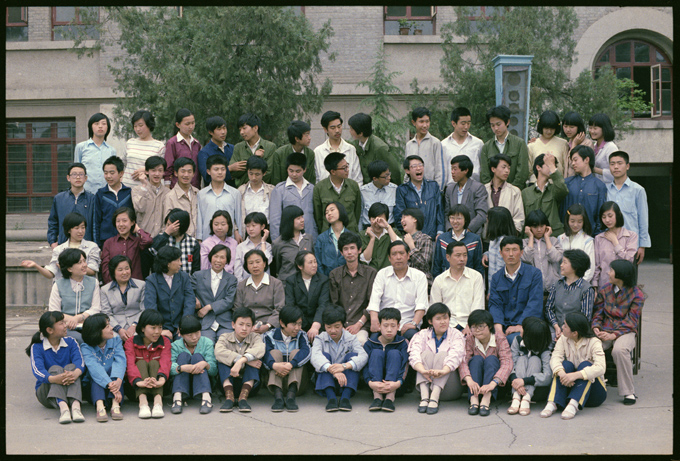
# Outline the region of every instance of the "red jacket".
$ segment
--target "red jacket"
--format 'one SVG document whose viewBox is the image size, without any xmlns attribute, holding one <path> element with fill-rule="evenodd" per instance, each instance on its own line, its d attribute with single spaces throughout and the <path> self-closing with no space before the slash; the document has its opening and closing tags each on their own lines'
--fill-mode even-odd
<svg viewBox="0 0 680 461">
<path fill-rule="evenodd" d="M 129 381 L 133 386 L 142 379 L 139 370 L 136 365 L 136 362 L 141 359 L 146 361 L 155 360 L 159 361 L 160 365 L 158 376 L 163 376 L 167 381 L 170 377 L 171 359 L 171 341 L 166 337 L 162 335 L 159 340 L 149 345 L 148 347 L 144 345 L 142 335 L 135 335 L 127 340 L 124 346 L 127 362 L 127 376 Z"/>
</svg>

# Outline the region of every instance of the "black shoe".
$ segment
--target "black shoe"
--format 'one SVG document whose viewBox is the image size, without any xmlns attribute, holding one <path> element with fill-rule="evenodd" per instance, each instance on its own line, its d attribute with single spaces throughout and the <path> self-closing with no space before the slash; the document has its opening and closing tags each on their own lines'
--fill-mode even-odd
<svg viewBox="0 0 680 461">
<path fill-rule="evenodd" d="M 180 400 L 175 400 L 172 405 L 171 409 L 171 413 L 174 414 L 181 414 L 183 410 L 182 405 L 182 401 Z"/>
<path fill-rule="evenodd" d="M 439 410 L 438 403 L 440 402 L 430 399 L 426 412 L 428 415 L 432 415 L 438 413 L 438 408 Z M 433 407 L 429 405 L 433 403 L 433 402 L 437 405 Z"/>
<path fill-rule="evenodd" d="M 423 414 L 427 412 L 427 406 L 429 402 L 429 399 L 421 399 L 420 403 L 418 407 L 418 413 L 422 413 Z"/>
<path fill-rule="evenodd" d="M 326 411 L 329 412 L 333 412 L 338 411 L 339 407 L 338 406 L 338 400 L 336 399 L 330 399 L 327 404 L 326 407 Z"/>
<path fill-rule="evenodd" d="M 469 406 L 468 413 L 470 415 L 475 415 L 479 414 L 480 410 L 480 406 L 477 404 L 472 404 Z"/>
<path fill-rule="evenodd" d="M 393 401 L 389 399 L 385 399 L 382 404 L 382 411 L 393 412 L 395 411 L 395 406 Z"/>
<path fill-rule="evenodd" d="M 200 414 L 207 414 L 211 413 L 213 407 L 212 403 L 206 400 L 203 400 L 199 411 Z"/>
<path fill-rule="evenodd" d="M 247 401 L 244 399 L 242 399 L 238 401 L 238 406 L 239 412 L 251 412 L 251 408 Z"/>
<path fill-rule="evenodd" d="M 290 398 L 285 399 L 285 406 L 287 411 L 290 412 L 297 412 L 299 408 L 296 402 L 295 396 Z"/>
<path fill-rule="evenodd" d="M 490 413 L 490 409 L 488 406 L 482 405 L 479 408 L 479 415 L 482 416 L 488 416 Z"/>
<path fill-rule="evenodd" d="M 383 406 L 383 402 L 381 399 L 377 398 L 376 397 L 369 407 L 369 411 L 379 411 L 381 410 Z"/>
<path fill-rule="evenodd" d="M 344 411 L 351 411 L 352 409 L 352 407 L 349 399 L 345 398 L 342 398 L 340 401 L 339 406 L 339 410 Z"/>
<path fill-rule="evenodd" d="M 220 412 L 231 412 L 233 409 L 234 405 L 234 401 L 229 399 L 228 399 L 221 405 L 220 410 Z"/>
<path fill-rule="evenodd" d="M 271 408 L 272 412 L 282 412 L 284 409 L 284 403 L 283 399 L 277 398 L 274 402 Z"/>
<path fill-rule="evenodd" d="M 623 401 L 624 405 L 634 405 L 636 402 L 636 396 L 633 397 L 635 398 L 631 398 L 625 397 Z"/>
</svg>

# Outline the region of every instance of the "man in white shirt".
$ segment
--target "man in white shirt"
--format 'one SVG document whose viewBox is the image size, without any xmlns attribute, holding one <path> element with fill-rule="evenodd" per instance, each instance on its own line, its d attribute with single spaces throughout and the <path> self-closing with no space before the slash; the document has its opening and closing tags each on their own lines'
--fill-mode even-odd
<svg viewBox="0 0 680 461">
<path fill-rule="evenodd" d="M 362 230 L 369 227 L 371 223 L 368 215 L 368 211 L 373 204 L 378 202 L 383 203 L 389 208 L 389 218 L 387 222 L 390 224 L 394 224 L 393 210 L 396 203 L 396 197 L 397 185 L 391 182 L 391 173 L 388 164 L 382 160 L 375 160 L 368 165 L 368 171 L 372 181 L 360 187 L 362 199 L 362 210 L 361 219 L 359 223 L 359 229 Z"/>
<path fill-rule="evenodd" d="M 449 165 L 452 159 L 459 155 L 467 155 L 472 162 L 473 166 L 472 178 L 479 182 L 480 174 L 480 161 L 479 161 L 481 150 L 484 144 L 482 140 L 470 134 L 469 131 L 471 124 L 471 113 L 466 107 L 456 107 L 451 114 L 451 123 L 454 130 L 448 137 L 441 141 L 444 154 L 444 161 L 445 165 Z M 447 177 L 447 185 L 454 182 L 450 175 Z"/>
<path fill-rule="evenodd" d="M 418 327 L 428 307 L 427 280 L 426 275 L 421 271 L 408 266 L 410 248 L 401 240 L 395 240 L 387 247 L 391 266 L 382 269 L 378 272 L 374 281 L 370 300 L 367 309 L 371 317 L 371 332 L 379 331 L 378 311 L 388 307 L 398 308 L 402 316 L 399 333 L 409 341 L 417 333 Z"/>
<path fill-rule="evenodd" d="M 443 149 L 440 140 L 433 136 L 429 132 L 431 115 L 429 110 L 424 107 L 418 107 L 411 112 L 412 123 L 416 129 L 416 133 L 414 137 L 406 143 L 405 152 L 405 158 L 413 155 L 417 155 L 422 159 L 425 166 L 424 175 L 424 179 L 435 181 L 438 184 L 440 191 L 443 191 L 448 181 L 447 175 L 449 166 L 445 165 Z"/>
<path fill-rule="evenodd" d="M 363 179 L 360 162 L 356 153 L 356 149 L 353 145 L 342 139 L 342 127 L 343 121 L 339 113 L 334 111 L 327 111 L 322 115 L 321 124 L 328 138 L 325 142 L 318 146 L 314 149 L 316 178 L 317 183 L 330 175 L 325 168 L 324 161 L 327 155 L 332 152 L 344 153 L 349 166 L 349 178 L 355 181 L 359 184 L 363 184 Z"/>
<path fill-rule="evenodd" d="M 470 334 L 470 330 L 467 321 L 470 312 L 477 309 L 484 309 L 484 283 L 482 275 L 477 271 L 466 266 L 468 257 L 467 247 L 464 242 L 455 240 L 447 245 L 446 258 L 451 268 L 435 278 L 432 286 L 431 297 L 432 303 L 440 302 L 446 304 L 451 313 L 450 320 L 450 326 L 456 328 L 466 336 Z"/>
</svg>

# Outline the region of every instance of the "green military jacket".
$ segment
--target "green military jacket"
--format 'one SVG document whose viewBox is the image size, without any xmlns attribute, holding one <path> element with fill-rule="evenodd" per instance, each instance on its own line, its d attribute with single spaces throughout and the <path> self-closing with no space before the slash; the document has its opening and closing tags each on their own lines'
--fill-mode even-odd
<svg viewBox="0 0 680 461">
<path fill-rule="evenodd" d="M 522 139 L 512 134 L 508 133 L 504 152 L 511 160 L 511 169 L 507 181 L 522 190 L 526 187 L 526 182 L 530 175 L 528 164 L 528 148 Z M 480 156 L 480 182 L 486 184 L 490 182 L 493 176 L 489 167 L 489 159 L 500 152 L 495 144 L 495 137 L 486 142 L 482 148 Z"/>
<path fill-rule="evenodd" d="M 328 177 L 318 182 L 315 186 L 313 192 L 313 198 L 314 218 L 316 221 L 319 235 L 330 227 L 325 218 L 325 209 L 328 204 L 335 201 L 341 203 L 345 208 L 349 219 L 346 228 L 358 234 L 358 222 L 361 215 L 362 205 L 360 189 L 359 185 L 351 179 L 345 179 L 341 189 L 340 194 L 337 193 Z"/>
<path fill-rule="evenodd" d="M 264 154 L 263 159 L 268 163 L 268 168 L 263 179 L 266 183 L 272 184 L 270 179 L 271 175 L 272 165 L 271 159 L 277 148 L 273 142 L 260 138 L 259 145 L 264 148 Z M 245 160 L 247 161 L 253 154 L 246 142 L 247 141 L 241 141 L 235 145 L 232 157 L 229 163 L 230 165 L 237 162 Z M 235 187 L 237 188 L 248 181 L 247 170 L 242 171 L 234 171 L 230 173 L 235 182 Z"/>
<path fill-rule="evenodd" d="M 379 160 L 383 160 L 388 164 L 391 175 L 391 182 L 399 186 L 402 182 L 402 169 L 393 155 L 390 154 L 388 145 L 381 139 L 374 135 L 368 137 L 365 148 L 361 148 L 358 140 L 354 140 L 350 143 L 355 146 L 357 155 L 359 159 L 363 178 L 363 183 L 366 184 L 373 181 L 368 172 L 368 166 L 372 161 Z"/>
<path fill-rule="evenodd" d="M 525 217 L 533 210 L 540 209 L 546 214 L 552 229 L 552 236 L 557 237 L 564 232 L 564 227 L 559 214 L 559 208 L 563 200 L 568 194 L 568 189 L 559 170 L 557 170 L 549 177 L 552 182 L 548 182 L 543 192 L 538 189 L 535 182 L 531 184 L 522 190 L 522 195 Z"/>
<path fill-rule="evenodd" d="M 271 184 L 276 185 L 281 182 L 286 180 L 288 176 L 286 164 L 287 157 L 294 152 L 291 143 L 278 148 L 272 156 L 268 166 L 271 171 Z M 304 174 L 305 179 L 312 184 L 316 184 L 315 161 L 314 151 L 308 147 L 304 147 L 303 152 L 307 159 L 307 163 L 306 170 Z"/>
</svg>

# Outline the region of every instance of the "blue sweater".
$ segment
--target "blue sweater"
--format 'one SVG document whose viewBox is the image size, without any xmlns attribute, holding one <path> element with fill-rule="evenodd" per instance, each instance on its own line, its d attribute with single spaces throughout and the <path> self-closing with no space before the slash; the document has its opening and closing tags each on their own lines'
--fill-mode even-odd
<svg viewBox="0 0 680 461">
<path fill-rule="evenodd" d="M 414 185 L 409 181 L 398 186 L 396 194 L 396 203 L 394 209 L 394 222 L 399 231 L 404 232 L 401 223 L 402 212 L 407 208 L 418 208 L 423 211 L 425 217 L 425 221 L 422 232 L 431 236 L 433 240 L 437 238 L 437 233 L 445 231 L 442 198 L 439 186 L 435 181 L 429 180 L 423 180 L 422 186 L 421 196 L 418 195 Z"/>
<path fill-rule="evenodd" d="M 505 269 L 500 270 L 494 274 L 491 280 L 488 308 L 493 317 L 495 324 L 500 324 L 504 326 L 520 325 L 525 318 L 531 316 L 543 319 L 543 283 L 542 274 L 540 270 L 526 263 L 521 264 L 514 282 L 505 276 Z"/>
<path fill-rule="evenodd" d="M 31 348 L 31 363 L 32 371 L 37 380 L 35 390 L 45 383 L 49 383 L 48 378 L 50 375 L 49 370 L 52 366 L 57 365 L 64 367 L 69 364 L 73 364 L 83 372 L 84 368 L 83 359 L 80 348 L 74 338 L 68 336 L 62 339 L 65 341 L 65 346 L 60 346 L 56 353 L 49 345 L 46 351 L 43 342 L 33 344 Z"/>
<path fill-rule="evenodd" d="M 234 145 L 225 142 L 223 153 L 216 144 L 211 139 L 199 152 L 197 156 L 197 168 L 204 181 L 204 185 L 209 185 L 211 181 L 211 177 L 207 172 L 207 159 L 212 155 L 216 154 L 225 157 L 227 163 L 228 165 L 233 153 Z M 225 180 L 229 185 L 234 186 L 232 177 L 228 168 L 227 168 Z"/>
<path fill-rule="evenodd" d="M 384 346 L 382 344 L 379 339 L 380 332 L 374 332 L 368 339 L 363 346 L 370 360 L 371 353 L 375 350 L 384 350 L 386 354 L 387 351 L 396 349 L 401 355 L 400 371 L 398 381 L 403 385 L 404 381 L 403 376 L 409 361 L 408 347 L 408 343 L 404 337 L 397 334 L 393 341 Z M 368 383 L 370 377 L 370 373 L 369 371 L 370 365 L 366 365 L 363 369 L 362 373 L 365 381 Z"/>
<path fill-rule="evenodd" d="M 264 340 L 266 348 L 265 354 L 262 360 L 266 368 L 271 370 L 275 361 L 271 354 L 271 350 L 280 350 L 284 358 L 288 357 L 288 360 L 294 368 L 300 367 L 307 363 L 311 357 L 311 349 L 307 337 L 307 333 L 302 330 L 299 331 L 297 337 L 291 339 L 287 347 L 284 341 L 280 326 L 274 330 L 270 330 L 264 334 Z M 292 357 L 290 357 L 290 352 L 298 348 L 298 352 Z"/>
<path fill-rule="evenodd" d="M 93 233 L 93 241 L 98 244 L 100 248 L 103 246 L 104 241 L 111 237 L 116 236 L 118 232 L 112 220 L 114 211 L 121 207 L 126 207 L 134 209 L 131 197 L 131 188 L 123 184 L 117 195 L 110 191 L 108 185 L 101 188 L 96 192 L 94 203 L 95 203 Z"/>
<path fill-rule="evenodd" d="M 61 244 L 65 242 L 68 238 L 63 229 L 63 221 L 66 215 L 72 212 L 76 212 L 84 216 L 86 221 L 86 232 L 83 240 L 93 241 L 94 207 L 95 196 L 91 193 L 85 190 L 76 198 L 70 188 L 57 194 L 54 198 L 50 213 L 48 220 L 48 225 L 47 240 L 50 245 L 55 243 Z"/>
<path fill-rule="evenodd" d="M 120 336 L 116 335 L 107 341 L 103 351 L 99 346 L 92 347 L 85 343 L 81 345 L 82 354 L 87 371 L 87 373 L 83 381 L 92 381 L 106 389 L 109 383 L 118 378 L 123 379 L 125 375 L 127 363 L 123 343 Z"/>
<path fill-rule="evenodd" d="M 450 265 L 446 257 L 446 249 L 449 243 L 453 241 L 452 231 L 440 234 L 437 238 L 435 243 L 432 266 L 432 274 L 434 278 L 449 269 Z M 466 231 L 462 241 L 466 244 L 468 255 L 466 266 L 478 271 L 484 277 L 484 268 L 481 262 L 483 254 L 483 248 L 481 238 L 476 234 L 469 231 Z"/>
</svg>

